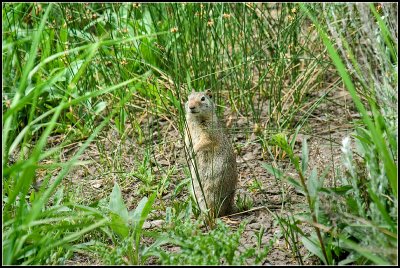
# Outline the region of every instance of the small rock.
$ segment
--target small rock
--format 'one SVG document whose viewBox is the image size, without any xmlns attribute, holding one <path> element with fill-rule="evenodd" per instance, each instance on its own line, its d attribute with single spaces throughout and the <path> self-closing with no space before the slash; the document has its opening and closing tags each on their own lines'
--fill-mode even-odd
<svg viewBox="0 0 400 268">
<path fill-rule="evenodd" d="M 244 246 L 246 249 L 251 248 L 255 247 L 254 246 L 254 243 L 245 243 Z"/>
<path fill-rule="evenodd" d="M 245 138 L 246 140 L 245 135 L 241 134 L 238 134 L 234 136 L 234 141 L 236 142 L 241 140 L 245 140 Z"/>
<path fill-rule="evenodd" d="M 256 221 L 255 217 L 250 217 L 248 218 L 249 222 L 248 226 L 252 225 L 251 224 L 256 222 Z"/>
<path fill-rule="evenodd" d="M 255 230 L 259 230 L 261 228 L 261 224 L 258 222 L 256 222 L 248 225 L 251 229 Z"/>
<path fill-rule="evenodd" d="M 247 153 L 243 156 L 244 161 L 245 160 L 246 161 L 253 160 L 254 159 L 254 155 L 253 152 L 249 152 Z"/>
<path fill-rule="evenodd" d="M 103 180 L 95 180 L 91 181 L 92 186 L 91 184 L 91 186 L 96 189 L 97 189 L 101 188 L 103 184 Z"/>
<path fill-rule="evenodd" d="M 258 139 L 258 136 L 256 134 L 252 133 L 249 140 L 252 141 L 254 141 Z"/>
<path fill-rule="evenodd" d="M 164 220 L 156 220 L 148 222 L 146 221 L 143 225 L 143 229 L 157 228 L 161 227 L 161 226 L 164 222 Z"/>
<path fill-rule="evenodd" d="M 267 236 L 263 236 L 262 239 L 262 244 L 265 245 L 270 243 L 270 241 L 272 238 Z"/>
<path fill-rule="evenodd" d="M 240 126 L 245 125 L 247 121 L 246 118 L 243 117 L 237 120 L 237 125 Z"/>
<path fill-rule="evenodd" d="M 164 159 L 161 159 L 157 161 L 158 163 L 159 164 L 163 166 L 169 166 L 170 164 L 168 163 L 170 162 Z"/>
</svg>

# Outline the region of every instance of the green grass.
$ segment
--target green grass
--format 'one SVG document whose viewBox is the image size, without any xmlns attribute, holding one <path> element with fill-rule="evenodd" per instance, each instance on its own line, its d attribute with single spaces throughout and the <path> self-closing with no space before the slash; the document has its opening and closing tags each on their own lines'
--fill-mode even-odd
<svg viewBox="0 0 400 268">
<path fill-rule="evenodd" d="M 283 183 L 287 182 L 305 195 L 307 207 L 306 213 L 286 216 L 277 211 L 273 214 L 294 257 L 302 265 L 307 257 L 300 254 L 299 242 L 324 264 L 397 264 L 397 55 L 397 29 L 392 4 L 203 3 L 154 3 L 148 4 L 108 3 L 76 4 L 4 3 L 2 7 L 3 123 L 2 157 L 3 241 L 3 264 L 65 264 L 79 254 L 96 258 L 103 264 L 181 264 L 262 263 L 267 258 L 273 244 L 261 244 L 263 234 L 269 230 L 260 229 L 253 247 L 239 254 L 239 239 L 245 227 L 232 228 L 218 220 L 213 221 L 214 228 L 198 228 L 204 222 L 192 220 L 200 215 L 189 194 L 190 176 L 184 161 L 184 148 L 179 146 L 186 125 L 183 106 L 189 91 L 211 89 L 216 101 L 218 115 L 232 117 L 231 138 L 242 135 L 245 140 L 234 144 L 239 154 L 245 144 L 253 143 L 261 147 L 267 170 L 275 177 L 282 199 L 288 195 Z M 352 135 L 343 142 L 341 173 L 330 179 L 308 166 L 308 148 L 305 140 L 299 156 L 295 144 L 297 134 L 314 134 L 309 126 L 314 114 L 330 95 L 343 88 L 348 91 L 361 119 L 352 121 Z M 164 219 L 167 224 L 156 231 L 143 229 L 144 220 Z M 251 192 L 266 193 L 258 174 L 253 174 L 253 185 L 247 186 Z M 253 198 L 238 197 L 239 210 L 254 207 Z M 277 168 L 288 159 L 297 173 L 297 177 Z M 162 247 L 166 244 L 180 246 L 181 252 L 169 253 Z M 174 143 L 169 142 L 165 130 L 174 131 Z M 303 232 L 301 225 L 312 227 L 312 233 Z M 211 259 L 213 250 L 223 253 L 219 257 Z M 100 181 L 93 188 L 92 179 Z M 231 240 L 223 240 L 229 233 Z M 246 124 L 237 124 L 241 118 Z M 340 215 L 339 221 L 332 215 Z"/>
</svg>

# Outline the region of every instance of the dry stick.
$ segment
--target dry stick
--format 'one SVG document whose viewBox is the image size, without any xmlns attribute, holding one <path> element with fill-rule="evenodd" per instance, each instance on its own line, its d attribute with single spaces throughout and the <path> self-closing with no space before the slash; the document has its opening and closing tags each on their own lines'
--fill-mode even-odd
<svg viewBox="0 0 400 268">
<path fill-rule="evenodd" d="M 254 211 L 264 209 L 266 209 L 266 206 L 263 206 L 254 208 L 244 211 L 235 213 L 221 217 L 222 218 L 234 216 L 243 214 Z"/>
<path fill-rule="evenodd" d="M 269 211 L 270 211 L 270 207 L 272 209 L 278 209 L 282 207 L 279 205 L 270 205 L 268 206 L 262 206 L 254 208 L 244 211 L 235 213 L 221 217 L 222 218 L 228 217 L 235 216 L 243 214 L 250 212 L 256 211 L 258 210 L 265 209 Z"/>
</svg>

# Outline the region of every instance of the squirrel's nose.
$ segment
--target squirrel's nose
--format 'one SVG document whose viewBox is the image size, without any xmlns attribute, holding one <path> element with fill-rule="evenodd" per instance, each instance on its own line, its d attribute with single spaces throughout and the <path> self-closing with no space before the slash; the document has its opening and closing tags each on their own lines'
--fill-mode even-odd
<svg viewBox="0 0 400 268">
<path fill-rule="evenodd" d="M 195 106 L 189 106 L 189 109 L 193 111 L 195 108 Z"/>
</svg>

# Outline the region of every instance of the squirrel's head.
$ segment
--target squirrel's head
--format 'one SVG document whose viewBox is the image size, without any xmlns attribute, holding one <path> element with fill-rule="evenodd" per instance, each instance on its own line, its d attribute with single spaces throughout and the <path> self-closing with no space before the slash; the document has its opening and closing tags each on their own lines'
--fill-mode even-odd
<svg viewBox="0 0 400 268">
<path fill-rule="evenodd" d="M 211 90 L 207 90 L 203 92 L 197 92 L 191 91 L 193 92 L 189 95 L 188 100 L 185 105 L 187 115 L 191 117 L 207 117 L 207 115 L 212 114 L 213 114 L 214 109 L 214 105 L 212 99 L 212 95 Z"/>
</svg>

